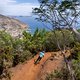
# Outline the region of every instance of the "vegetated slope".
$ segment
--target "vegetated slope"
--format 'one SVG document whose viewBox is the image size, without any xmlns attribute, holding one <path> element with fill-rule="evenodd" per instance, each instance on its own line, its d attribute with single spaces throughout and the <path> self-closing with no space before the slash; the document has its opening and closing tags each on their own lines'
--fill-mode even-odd
<svg viewBox="0 0 80 80">
<path fill-rule="evenodd" d="M 14 37 L 21 37 L 22 35 L 22 33 L 25 29 L 26 31 L 28 27 L 29 26 L 16 19 L 5 16 L 0 14 L 0 30 L 4 30 L 10 34 Z"/>
<path fill-rule="evenodd" d="M 63 62 L 63 57 L 59 55 L 58 54 L 61 52 L 53 52 L 53 57 L 55 53 L 56 55 L 57 53 L 57 56 L 57 57 L 52 58 L 51 56 L 51 52 L 50 54 L 49 52 L 45 54 L 45 57 L 41 60 L 39 64 L 35 65 L 34 64 L 34 60 L 37 59 L 38 55 L 34 57 L 34 58 L 23 64 L 19 65 L 12 69 L 13 73 L 12 79 L 10 80 L 44 80 L 47 73 L 51 73 L 50 72 L 61 67 Z"/>
</svg>

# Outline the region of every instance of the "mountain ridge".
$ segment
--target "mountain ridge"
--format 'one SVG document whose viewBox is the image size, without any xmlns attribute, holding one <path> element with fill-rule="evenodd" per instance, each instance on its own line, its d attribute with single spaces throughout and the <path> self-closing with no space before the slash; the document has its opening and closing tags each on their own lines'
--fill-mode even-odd
<svg viewBox="0 0 80 80">
<path fill-rule="evenodd" d="M 4 31 L 8 33 L 13 37 L 17 37 L 21 38 L 22 37 L 22 33 L 24 30 L 28 30 L 29 26 L 26 24 L 16 19 L 6 16 L 0 14 L 0 29 L 1 31 L 6 30 Z"/>
</svg>

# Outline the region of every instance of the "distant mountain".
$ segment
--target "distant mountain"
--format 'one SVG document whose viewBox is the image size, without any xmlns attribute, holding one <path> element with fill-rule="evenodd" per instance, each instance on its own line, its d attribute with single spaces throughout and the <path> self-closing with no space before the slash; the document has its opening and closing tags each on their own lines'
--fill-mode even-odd
<svg viewBox="0 0 80 80">
<path fill-rule="evenodd" d="M 22 33 L 23 31 L 28 29 L 28 25 L 16 19 L 5 16 L 0 14 L 0 30 L 4 30 L 10 34 L 11 34 L 12 37 L 22 37 Z"/>
</svg>

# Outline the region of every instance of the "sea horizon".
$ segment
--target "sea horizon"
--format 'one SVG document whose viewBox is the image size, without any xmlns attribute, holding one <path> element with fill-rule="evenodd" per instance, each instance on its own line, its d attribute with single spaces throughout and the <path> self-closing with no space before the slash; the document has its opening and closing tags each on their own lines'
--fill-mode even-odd
<svg viewBox="0 0 80 80">
<path fill-rule="evenodd" d="M 18 20 L 26 24 L 26 26 L 27 24 L 29 28 L 28 28 L 27 32 L 32 33 L 30 34 L 34 34 L 34 33 L 36 29 L 36 28 L 41 29 L 45 29 L 49 31 L 52 29 L 51 25 L 47 23 L 44 23 L 35 19 L 38 17 L 32 15 L 30 16 L 23 16 L 19 15 L 21 16 L 8 16 L 10 17 Z M 80 29 L 79 25 L 75 28 Z"/>
<path fill-rule="evenodd" d="M 48 28 L 51 28 L 51 25 L 46 23 L 41 23 L 43 22 L 37 21 L 35 18 L 37 17 L 33 16 L 8 16 L 11 17 L 20 21 L 24 23 L 29 26 L 29 30 L 31 30 L 29 32 L 33 34 L 36 29 L 36 28 L 41 29 L 51 30 Z"/>
</svg>

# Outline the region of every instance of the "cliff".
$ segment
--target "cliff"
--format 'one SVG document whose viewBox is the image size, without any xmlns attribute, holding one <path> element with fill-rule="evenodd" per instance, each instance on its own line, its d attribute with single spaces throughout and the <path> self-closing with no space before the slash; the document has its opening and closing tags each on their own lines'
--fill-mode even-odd
<svg viewBox="0 0 80 80">
<path fill-rule="evenodd" d="M 16 19 L 5 16 L 0 14 L 0 30 L 4 30 L 9 33 L 12 37 L 17 37 L 21 38 L 22 37 L 22 33 L 23 31 L 28 29 L 28 25 L 25 24 Z"/>
</svg>

